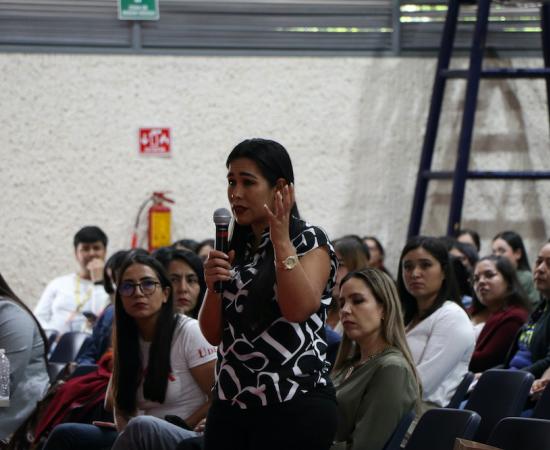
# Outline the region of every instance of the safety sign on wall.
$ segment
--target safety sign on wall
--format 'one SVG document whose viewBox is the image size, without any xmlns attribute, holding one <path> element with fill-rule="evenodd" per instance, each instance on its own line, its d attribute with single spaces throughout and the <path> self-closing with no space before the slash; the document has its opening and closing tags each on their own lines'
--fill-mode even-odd
<svg viewBox="0 0 550 450">
<path fill-rule="evenodd" d="M 118 20 L 159 20 L 159 7 L 158 0 L 118 0 Z"/>
<path fill-rule="evenodd" d="M 170 128 L 139 128 L 139 154 L 146 155 L 169 156 L 171 153 L 171 139 Z"/>
</svg>

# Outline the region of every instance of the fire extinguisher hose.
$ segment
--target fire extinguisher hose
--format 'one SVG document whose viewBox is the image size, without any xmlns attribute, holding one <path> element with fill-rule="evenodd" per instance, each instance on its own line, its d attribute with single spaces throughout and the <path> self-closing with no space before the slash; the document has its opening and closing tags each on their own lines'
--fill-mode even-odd
<svg viewBox="0 0 550 450">
<path fill-rule="evenodd" d="M 138 210 L 135 221 L 134 226 L 133 232 L 131 238 L 131 248 L 137 248 L 138 242 L 138 229 L 142 213 L 145 208 L 149 202 L 153 201 L 154 197 L 154 195 L 150 195 L 145 201 L 143 201 Z"/>
</svg>

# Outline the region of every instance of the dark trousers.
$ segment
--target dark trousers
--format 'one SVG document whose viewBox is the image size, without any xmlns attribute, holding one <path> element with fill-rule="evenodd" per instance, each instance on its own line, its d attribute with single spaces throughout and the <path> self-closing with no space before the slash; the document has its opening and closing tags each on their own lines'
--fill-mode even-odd
<svg viewBox="0 0 550 450">
<path fill-rule="evenodd" d="M 300 396 L 290 401 L 263 407 L 259 407 L 248 409 L 242 409 L 237 406 L 232 406 L 226 401 L 214 401 L 209 411 L 206 425 L 204 450 L 328 450 L 332 443 L 337 427 L 337 408 L 333 388 L 324 388 L 322 396 L 317 393 Z"/>
</svg>

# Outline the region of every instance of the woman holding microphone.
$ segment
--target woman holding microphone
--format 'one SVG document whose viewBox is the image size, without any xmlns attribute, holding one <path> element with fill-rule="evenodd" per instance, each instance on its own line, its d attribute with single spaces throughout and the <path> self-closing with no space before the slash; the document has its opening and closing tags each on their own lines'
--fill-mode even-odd
<svg viewBox="0 0 550 450">
<path fill-rule="evenodd" d="M 301 220 L 294 198 L 294 175 L 289 155 L 283 146 L 273 141 L 262 139 L 244 140 L 234 148 L 227 160 L 228 197 L 234 217 L 234 224 L 228 254 L 213 250 L 205 264 L 205 276 L 208 289 L 199 316 L 201 330 L 210 344 L 218 346 L 217 374 L 213 402 L 208 415 L 205 433 L 205 449 L 256 449 L 329 449 L 338 424 L 334 389 L 328 376 L 329 366 L 325 359 L 324 324 L 336 273 L 337 261 L 333 248 L 324 231 Z M 216 293 L 213 288 L 218 281 L 226 282 L 222 293 Z"/>
</svg>

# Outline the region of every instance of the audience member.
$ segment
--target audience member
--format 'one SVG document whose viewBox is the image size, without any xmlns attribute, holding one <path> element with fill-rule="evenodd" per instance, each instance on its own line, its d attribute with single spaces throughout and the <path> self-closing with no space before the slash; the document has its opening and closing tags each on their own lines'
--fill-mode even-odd
<svg viewBox="0 0 550 450">
<path fill-rule="evenodd" d="M 47 441 L 45 449 L 94 449 L 111 446 L 120 431 L 128 431 L 121 435 L 117 444 L 121 448 L 127 448 L 128 442 L 134 434 L 133 429 L 147 429 L 148 420 L 140 414 L 150 415 L 160 419 L 173 415 L 182 419 L 188 428 L 192 428 L 205 416 L 208 409 L 210 389 L 214 381 L 214 369 L 215 349 L 208 344 L 202 335 L 195 320 L 175 313 L 173 295 L 170 280 L 160 262 L 148 255 L 130 253 L 120 269 L 115 305 L 114 370 L 109 389 L 114 405 L 115 424 L 88 425 L 84 424 L 64 424 L 55 428 Z M 169 428 L 171 433 L 180 433 L 179 438 L 193 434 L 182 427 Z"/>
<path fill-rule="evenodd" d="M 467 308 L 471 306 L 473 300 L 474 294 L 471 282 L 472 279 L 472 275 L 460 260 L 456 257 L 449 253 L 449 260 L 451 268 L 454 274 L 457 287 L 461 299 L 461 303 L 464 308 Z"/>
<path fill-rule="evenodd" d="M 194 253 L 190 251 L 177 249 L 170 247 L 166 247 L 157 250 L 153 253 L 153 257 L 160 261 L 166 270 L 171 280 L 176 310 L 182 314 L 195 318 L 197 318 L 206 288 L 204 277 L 203 264 L 200 258 Z"/>
<path fill-rule="evenodd" d="M 534 282 L 541 296 L 541 300 L 532 313 L 528 321 L 520 330 L 508 354 L 505 367 L 527 371 L 533 374 L 537 379 L 542 377 L 543 373 L 550 367 L 550 308 L 548 304 L 550 297 L 550 241 L 543 245 L 539 252 L 534 269 Z"/>
<path fill-rule="evenodd" d="M 514 266 L 517 272 L 517 276 L 526 294 L 533 305 L 538 304 L 540 297 L 535 287 L 533 280 L 533 276 L 528 261 L 527 253 L 522 239 L 520 235 L 513 231 L 505 231 L 499 233 L 493 238 L 492 245 L 492 254 L 506 257 Z"/>
<path fill-rule="evenodd" d="M 478 233 L 474 230 L 465 228 L 460 230 L 457 235 L 457 241 L 463 243 L 471 245 L 476 248 L 477 253 L 479 253 L 481 249 L 480 242 L 480 237 Z"/>
<path fill-rule="evenodd" d="M 367 245 L 369 252 L 370 256 L 369 261 L 369 266 L 377 268 L 383 271 L 391 277 L 390 273 L 385 266 L 384 262 L 385 256 L 385 252 L 384 248 L 378 238 L 374 236 L 363 236 L 363 242 Z"/>
<path fill-rule="evenodd" d="M 463 306 L 468 310 L 474 301 L 475 295 L 472 285 L 472 279 L 474 267 L 479 258 L 476 248 L 472 245 L 463 243 L 453 240 L 448 252 L 452 257 L 458 259 L 464 268 L 464 271 L 460 267 L 453 263 L 458 286 L 461 296 Z"/>
<path fill-rule="evenodd" d="M 475 267 L 474 278 L 474 287 L 479 301 L 486 307 L 487 315 L 486 322 L 476 342 L 475 349 L 469 367 L 470 371 L 481 372 L 504 363 L 508 351 L 520 327 L 526 322 L 528 315 L 529 303 L 517 279 L 516 272 L 512 264 L 508 259 L 498 256 L 488 256 L 481 259 Z"/>
<path fill-rule="evenodd" d="M 449 253 L 460 260 L 461 263 L 465 266 L 471 276 L 472 272 L 473 274 L 474 267 L 477 262 L 479 258 L 478 252 L 474 246 L 470 244 L 464 243 L 457 241 L 453 241 Z"/>
<path fill-rule="evenodd" d="M 25 420 L 34 410 L 38 401 L 41 400 L 49 384 L 46 360 L 47 348 L 47 339 L 38 321 L 29 309 L 14 293 L 0 274 L 0 348 L 4 349 L 10 364 L 10 401 L 9 406 L 0 407 L 0 440 L 7 440 L 10 436 Z"/>
<path fill-rule="evenodd" d="M 419 383 L 413 361 L 406 340 L 399 298 L 395 285 L 391 278 L 379 269 L 369 268 L 347 274 L 342 281 L 340 288 L 340 314 L 344 329 L 343 341 L 333 373 L 337 394 L 339 416 L 338 429 L 332 450 L 341 449 L 356 449 L 381 450 L 404 414 L 414 409 L 420 399 Z"/>
<path fill-rule="evenodd" d="M 405 246 L 400 256 L 398 279 L 398 287 L 403 305 L 404 318 L 407 339 L 423 388 L 424 407 L 443 407 L 447 405 L 458 385 L 468 370 L 468 366 L 475 344 L 474 331 L 469 319 L 462 307 L 454 276 L 446 246 L 439 239 L 420 236 L 411 239 Z"/>
<path fill-rule="evenodd" d="M 44 329 L 53 330 L 60 335 L 68 331 L 84 331 L 91 332 L 93 324 L 87 319 L 83 313 L 89 313 L 93 316 L 97 317 L 108 303 L 109 298 L 103 287 L 103 275 L 104 261 L 106 253 L 107 237 L 101 229 L 95 226 L 87 226 L 78 231 L 74 237 L 75 256 L 80 266 L 80 270 L 76 273 L 58 277 L 48 284 L 37 305 L 34 312 Z"/>
<path fill-rule="evenodd" d="M 337 239 L 333 243 L 335 250 L 336 257 L 338 258 L 338 267 L 336 277 L 336 283 L 332 291 L 332 300 L 328 311 L 327 320 L 327 325 L 341 335 L 343 331 L 339 316 L 338 302 L 339 294 L 339 288 L 341 281 L 347 273 L 365 268 L 369 266 L 369 262 L 370 254 L 367 246 L 357 235 L 348 235 Z"/>
<path fill-rule="evenodd" d="M 208 257 L 210 251 L 214 249 L 215 245 L 215 241 L 212 239 L 207 239 L 200 242 L 197 247 L 196 250 L 197 255 L 201 258 L 202 261 L 205 261 Z"/>
<path fill-rule="evenodd" d="M 173 247 L 180 250 L 187 250 L 196 253 L 196 250 L 199 244 L 198 242 L 192 239 L 183 239 L 176 241 L 172 244 L 172 248 Z"/>
</svg>

